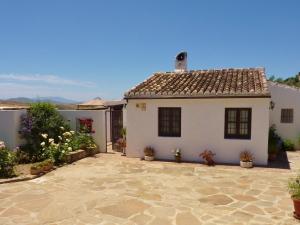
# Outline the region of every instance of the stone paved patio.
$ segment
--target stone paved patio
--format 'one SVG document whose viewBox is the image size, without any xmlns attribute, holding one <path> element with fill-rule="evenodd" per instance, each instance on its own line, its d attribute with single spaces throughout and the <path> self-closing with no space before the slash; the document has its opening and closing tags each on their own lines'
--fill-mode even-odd
<svg viewBox="0 0 300 225">
<path fill-rule="evenodd" d="M 237 166 L 224 166 L 208 167 L 198 164 L 159 162 L 146 162 L 135 159 L 131 159 L 111 154 L 102 154 L 94 158 L 87 158 L 79 161 L 74 165 L 69 165 L 58 169 L 42 177 L 30 181 L 0 185 L 0 224 L 46 224 L 67 225 L 79 224 L 128 225 L 139 224 L 159 225 L 234 224 L 300 224 L 292 216 L 292 203 L 286 189 L 286 181 L 300 166 L 300 153 L 292 153 L 288 156 L 292 161 L 291 170 L 263 168 L 243 169 Z"/>
</svg>

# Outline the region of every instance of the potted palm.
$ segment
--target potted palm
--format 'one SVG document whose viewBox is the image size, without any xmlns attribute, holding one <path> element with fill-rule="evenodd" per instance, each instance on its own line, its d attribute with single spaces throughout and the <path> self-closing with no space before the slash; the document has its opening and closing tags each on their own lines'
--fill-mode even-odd
<svg viewBox="0 0 300 225">
<path fill-rule="evenodd" d="M 298 174 L 295 178 L 291 178 L 288 183 L 288 189 L 290 194 L 293 201 L 294 207 L 294 217 L 298 219 L 300 219 L 300 174 Z"/>
<path fill-rule="evenodd" d="M 154 148 L 153 148 L 149 146 L 147 146 L 144 150 L 144 159 L 147 161 L 153 161 L 154 159 Z"/>
<path fill-rule="evenodd" d="M 254 157 L 253 157 L 252 153 L 251 153 L 248 151 L 244 151 L 240 153 L 240 166 L 243 168 L 252 168 L 253 166 L 253 161 Z"/>
</svg>

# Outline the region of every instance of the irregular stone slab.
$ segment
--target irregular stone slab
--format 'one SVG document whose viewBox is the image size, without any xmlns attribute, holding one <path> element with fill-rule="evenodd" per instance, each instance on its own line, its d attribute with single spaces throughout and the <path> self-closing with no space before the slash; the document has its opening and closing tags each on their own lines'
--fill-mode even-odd
<svg viewBox="0 0 300 225">
<path fill-rule="evenodd" d="M 184 212 L 186 213 L 181 213 L 177 214 L 176 219 L 176 225 L 200 225 L 201 223 L 196 217 L 189 212 Z"/>
<path fill-rule="evenodd" d="M 170 217 L 174 216 L 176 212 L 174 208 L 168 207 L 153 207 L 149 209 L 148 208 L 147 212 L 152 215 L 156 217 L 162 217 L 162 218 L 166 217 Z"/>
<path fill-rule="evenodd" d="M 216 188 L 210 187 L 204 187 L 206 188 L 202 188 L 196 189 L 197 192 L 204 195 L 210 195 L 215 194 L 219 192 Z"/>
<path fill-rule="evenodd" d="M 205 203 L 210 203 L 214 205 L 227 205 L 233 202 L 233 201 L 234 200 L 229 197 L 225 195 L 219 194 L 215 195 L 212 195 L 205 198 L 203 198 L 199 199 L 200 202 Z"/>
<path fill-rule="evenodd" d="M 242 209 L 252 214 L 256 214 L 263 215 L 265 214 L 262 209 L 261 209 L 254 205 L 248 205 L 250 206 L 246 206 L 246 207 Z"/>
<path fill-rule="evenodd" d="M 140 215 L 137 215 L 130 219 L 132 221 L 139 225 L 144 225 L 148 223 L 150 221 L 151 217 L 147 215 L 143 214 L 138 214 Z"/>
<path fill-rule="evenodd" d="M 3 212 L 0 217 L 4 217 L 19 216 L 29 214 L 24 211 L 13 207 L 14 208 L 10 208 Z"/>
<path fill-rule="evenodd" d="M 250 195 L 235 195 L 232 197 L 240 201 L 244 201 L 249 202 L 258 200 L 256 198 Z"/>
<path fill-rule="evenodd" d="M 240 211 L 236 211 L 230 215 L 233 215 L 231 216 L 241 219 L 243 221 L 247 221 L 248 223 L 250 219 L 253 218 L 253 215 L 250 214 L 245 212 Z"/>
<path fill-rule="evenodd" d="M 171 221 L 172 220 L 170 220 L 163 218 L 156 218 L 148 225 L 173 225 Z"/>
<path fill-rule="evenodd" d="M 149 207 L 151 207 L 149 205 L 137 200 L 133 199 L 129 200 L 123 201 L 115 205 L 114 205 L 103 207 L 98 208 L 102 213 L 107 214 L 114 216 L 123 218 L 127 218 L 137 213 L 142 212 Z"/>
</svg>

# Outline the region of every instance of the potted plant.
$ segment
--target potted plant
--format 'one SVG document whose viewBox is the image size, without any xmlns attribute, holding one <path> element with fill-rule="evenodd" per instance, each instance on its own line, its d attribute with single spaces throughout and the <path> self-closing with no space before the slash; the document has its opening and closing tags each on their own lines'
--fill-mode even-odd
<svg viewBox="0 0 300 225">
<path fill-rule="evenodd" d="M 147 161 L 153 161 L 154 159 L 154 148 L 153 148 L 149 146 L 147 146 L 144 150 L 144 159 Z"/>
<path fill-rule="evenodd" d="M 92 156 L 96 154 L 97 145 L 93 143 L 89 143 L 86 147 L 86 149 L 87 155 Z"/>
<path fill-rule="evenodd" d="M 243 168 L 252 168 L 253 166 L 253 161 L 254 157 L 253 157 L 252 153 L 251 153 L 248 151 L 244 151 L 240 153 L 240 166 Z"/>
<path fill-rule="evenodd" d="M 117 144 L 118 148 L 122 151 L 122 156 L 126 156 L 126 151 L 125 153 L 126 145 L 126 139 L 122 138 L 119 138 L 117 141 L 116 146 Z"/>
<path fill-rule="evenodd" d="M 288 189 L 294 204 L 294 216 L 295 218 L 300 219 L 300 174 L 298 174 L 295 178 L 291 178 L 288 183 Z"/>
<path fill-rule="evenodd" d="M 215 164 L 215 162 L 213 158 L 216 154 L 214 153 L 210 150 L 206 150 L 199 155 L 201 158 L 202 156 L 202 158 L 204 161 L 206 165 L 210 166 L 214 166 Z"/>
<path fill-rule="evenodd" d="M 181 150 L 179 148 L 175 148 L 177 149 L 173 150 L 174 155 L 175 159 L 176 162 L 179 163 L 181 162 Z"/>
</svg>

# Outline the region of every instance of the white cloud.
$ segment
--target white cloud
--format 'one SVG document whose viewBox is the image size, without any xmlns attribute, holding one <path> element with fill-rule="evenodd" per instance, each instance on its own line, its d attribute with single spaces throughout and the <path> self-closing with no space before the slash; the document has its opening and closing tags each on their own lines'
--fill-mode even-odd
<svg viewBox="0 0 300 225">
<path fill-rule="evenodd" d="M 25 82 L 36 82 L 50 84 L 61 85 L 65 85 L 83 87 L 93 87 L 97 86 L 94 83 L 86 81 L 81 81 L 77 80 L 67 79 L 54 75 L 50 75 L 32 74 L 0 74 L 0 80 L 12 81 Z"/>
<path fill-rule="evenodd" d="M 53 96 L 64 97 L 69 99 L 78 100 L 86 100 L 94 98 L 94 97 L 104 95 L 96 90 L 89 88 L 85 88 L 87 89 L 81 88 L 85 91 L 78 91 L 78 87 L 69 87 L 54 85 L 36 85 L 19 83 L 7 82 L 0 82 L 0 99 L 4 99 L 16 97 L 26 97 L 30 98 L 39 97 L 46 97 Z"/>
</svg>

